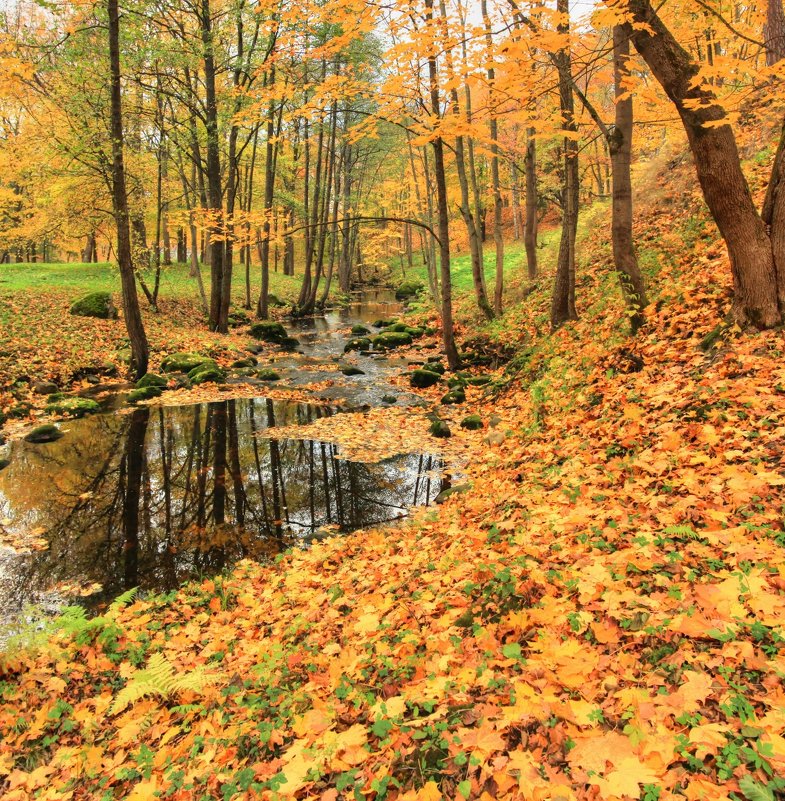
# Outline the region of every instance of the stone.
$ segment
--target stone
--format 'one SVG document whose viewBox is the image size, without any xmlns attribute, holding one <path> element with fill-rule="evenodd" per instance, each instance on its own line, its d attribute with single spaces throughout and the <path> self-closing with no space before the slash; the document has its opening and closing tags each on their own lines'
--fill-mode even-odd
<svg viewBox="0 0 785 801">
<path fill-rule="evenodd" d="M 453 487 L 449 487 L 441 491 L 433 501 L 437 504 L 441 504 L 453 495 L 462 494 L 468 491 L 472 488 L 472 484 L 467 483 L 465 484 L 457 485 Z"/>
<path fill-rule="evenodd" d="M 357 337 L 349 340 L 346 344 L 344 348 L 345 353 L 358 350 L 362 351 L 370 349 L 371 341 L 368 337 Z"/>
<path fill-rule="evenodd" d="M 424 364 L 423 369 L 436 373 L 440 375 L 444 375 L 445 371 L 445 367 L 441 362 L 437 361 L 429 361 Z"/>
<path fill-rule="evenodd" d="M 225 373 L 214 361 L 205 363 L 188 372 L 188 377 L 190 382 L 197 385 L 205 383 L 224 383 L 226 379 Z"/>
<path fill-rule="evenodd" d="M 432 386 L 440 381 L 440 377 L 437 373 L 422 369 L 416 369 L 410 375 L 410 382 L 412 386 L 419 388 L 426 388 Z"/>
<path fill-rule="evenodd" d="M 365 326 L 361 324 L 357 324 L 352 326 L 351 333 L 357 335 L 364 335 L 370 333 L 370 329 Z"/>
<path fill-rule="evenodd" d="M 481 417 L 476 414 L 466 416 L 460 423 L 460 426 L 465 429 L 474 431 L 475 430 L 479 430 L 483 428 L 483 423 Z"/>
<path fill-rule="evenodd" d="M 84 376 L 84 380 L 88 383 L 92 385 L 97 385 L 101 383 L 101 380 L 99 376 L 92 374 L 88 374 Z"/>
<path fill-rule="evenodd" d="M 33 385 L 33 390 L 35 394 L 42 395 L 49 395 L 58 392 L 59 388 L 56 383 L 43 381 L 44 382 L 38 382 Z"/>
<path fill-rule="evenodd" d="M 409 334 L 413 339 L 419 338 L 424 335 L 426 329 L 419 327 L 406 327 L 405 332 Z"/>
<path fill-rule="evenodd" d="M 261 341 L 281 344 L 287 337 L 287 333 L 283 325 L 278 322 L 265 320 L 254 323 L 250 328 L 249 332 L 252 337 Z"/>
<path fill-rule="evenodd" d="M 350 376 L 365 375 L 364 371 L 354 366 L 349 365 L 341 368 L 341 373 L 345 376 Z"/>
<path fill-rule="evenodd" d="M 393 325 L 398 321 L 392 320 L 378 319 L 372 323 L 373 327 L 378 328 L 385 328 L 389 326 Z"/>
<path fill-rule="evenodd" d="M 61 397 L 53 401 L 50 395 L 50 401 L 45 408 L 45 411 L 50 414 L 57 414 L 66 415 L 79 418 L 88 414 L 92 414 L 100 411 L 100 405 L 95 400 L 79 397 Z"/>
<path fill-rule="evenodd" d="M 161 369 L 165 372 L 182 372 L 187 373 L 191 371 L 195 368 L 206 363 L 214 363 L 214 361 L 208 357 L 198 354 L 190 353 L 175 353 L 164 358 L 161 365 Z"/>
<path fill-rule="evenodd" d="M 264 381 L 277 381 L 281 379 L 281 375 L 274 370 L 270 368 L 261 368 L 256 374 L 258 379 Z"/>
<path fill-rule="evenodd" d="M 2 470 L 9 466 L 11 460 L 7 459 L 0 459 L 0 470 Z"/>
<path fill-rule="evenodd" d="M 136 388 L 142 388 L 151 386 L 165 388 L 167 385 L 167 380 L 161 376 L 154 373 L 147 373 L 135 383 Z"/>
<path fill-rule="evenodd" d="M 59 439 L 63 436 L 63 432 L 55 425 L 51 424 L 46 424 L 37 427 L 30 431 L 24 438 L 25 442 L 40 444 L 53 442 Z"/>
<path fill-rule="evenodd" d="M 71 315 L 97 318 L 102 319 L 117 319 L 119 315 L 118 311 L 112 302 L 112 297 L 110 292 L 95 292 L 87 295 L 76 301 L 70 308 Z"/>
<path fill-rule="evenodd" d="M 488 384 L 492 381 L 492 377 L 487 375 L 481 375 L 477 376 L 470 376 L 465 379 L 465 384 L 472 386 L 484 386 Z"/>
<path fill-rule="evenodd" d="M 126 398 L 127 402 L 132 404 L 143 400 L 147 400 L 161 395 L 163 391 L 162 387 L 154 385 L 147 385 L 147 386 L 135 388 L 129 392 Z"/>
<path fill-rule="evenodd" d="M 397 401 L 397 397 L 393 395 L 386 395 L 382 396 L 381 401 L 386 404 L 395 404 Z"/>
<path fill-rule="evenodd" d="M 432 421 L 430 427 L 430 434 L 437 438 L 447 438 L 451 437 L 451 432 L 448 424 L 444 421 L 437 418 Z"/>
<path fill-rule="evenodd" d="M 246 350 L 250 353 L 256 355 L 261 354 L 264 350 L 262 345 L 255 343 L 247 345 Z"/>
<path fill-rule="evenodd" d="M 490 445 L 498 445 L 505 441 L 505 435 L 503 432 L 496 430 L 491 430 L 484 438 L 485 442 Z"/>
<path fill-rule="evenodd" d="M 404 331 L 400 332 L 388 330 L 373 337 L 372 342 L 374 350 L 387 350 L 392 349 L 406 345 L 412 344 L 412 336 Z"/>
<path fill-rule="evenodd" d="M 295 337 L 287 336 L 279 343 L 282 349 L 286 351 L 294 351 L 300 346 L 300 341 Z"/>
<path fill-rule="evenodd" d="M 395 293 L 396 300 L 406 300 L 419 294 L 424 288 L 424 284 L 418 281 L 409 280 L 401 283 Z"/>
<path fill-rule="evenodd" d="M 466 400 L 465 392 L 462 388 L 456 387 L 445 394 L 441 399 L 441 403 L 444 405 L 451 405 L 464 403 Z"/>
<path fill-rule="evenodd" d="M 236 360 L 231 364 L 231 368 L 234 369 L 249 368 L 257 366 L 258 361 L 255 357 L 251 356 L 246 358 Z"/>
</svg>

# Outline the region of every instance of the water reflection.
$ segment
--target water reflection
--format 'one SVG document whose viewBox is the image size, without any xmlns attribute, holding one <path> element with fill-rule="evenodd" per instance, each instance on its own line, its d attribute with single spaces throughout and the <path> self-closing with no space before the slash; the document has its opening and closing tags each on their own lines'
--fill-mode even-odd
<svg viewBox="0 0 785 801">
<path fill-rule="evenodd" d="M 269 440 L 257 434 L 274 425 L 304 424 L 337 410 L 317 406 L 259 399 L 242 399 L 176 408 L 138 408 L 129 415 L 101 415 L 68 424 L 68 434 L 56 443 L 35 446 L 16 442 L 11 453 L 11 465 L 0 474 L 0 516 L 7 534 L 39 531 L 50 543 L 49 551 L 0 559 L 0 608 L 7 617 L 55 586 L 99 582 L 106 600 L 133 586 L 164 590 L 173 588 L 189 577 L 214 574 L 240 558 L 265 558 L 296 542 L 323 536 L 326 531 L 347 531 L 400 518 L 410 506 L 429 503 L 441 488 L 434 476 L 439 466 L 432 457 L 411 455 L 377 464 L 350 463 L 338 458 L 335 446 L 315 441 Z"/>
</svg>

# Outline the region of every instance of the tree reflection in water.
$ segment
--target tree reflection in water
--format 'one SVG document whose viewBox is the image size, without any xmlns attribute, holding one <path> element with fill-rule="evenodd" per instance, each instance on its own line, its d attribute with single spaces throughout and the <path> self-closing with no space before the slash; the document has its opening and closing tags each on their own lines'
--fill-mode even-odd
<svg viewBox="0 0 785 801">
<path fill-rule="evenodd" d="M 8 616 L 55 586 L 100 583 L 104 592 L 90 600 L 105 600 L 132 586 L 160 590 L 173 589 L 189 577 L 212 575 L 241 558 L 264 559 L 297 542 L 307 542 L 331 530 L 349 531 L 398 519 L 412 506 L 430 503 L 441 488 L 436 475 L 442 466 L 432 456 L 410 455 L 371 465 L 338 460 L 335 445 L 302 440 L 269 440 L 257 434 L 276 425 L 305 424 L 320 416 L 336 413 L 335 409 L 263 399 L 242 399 L 176 408 L 137 408 L 129 415 L 103 415 L 71 423 L 66 437 L 48 445 L 14 444 L 11 465 L 0 474 L 0 514 L 10 535 L 37 530 L 51 543 L 48 551 L 0 559 L 0 609 Z"/>
</svg>

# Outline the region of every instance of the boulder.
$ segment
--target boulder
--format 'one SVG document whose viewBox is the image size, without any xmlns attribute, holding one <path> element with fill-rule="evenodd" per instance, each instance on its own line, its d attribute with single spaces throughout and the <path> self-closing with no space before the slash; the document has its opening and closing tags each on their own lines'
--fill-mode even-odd
<svg viewBox="0 0 785 801">
<path fill-rule="evenodd" d="M 271 382 L 281 380 L 281 375 L 274 370 L 270 368 L 262 368 L 256 373 L 257 379 L 264 381 L 269 381 Z"/>
<path fill-rule="evenodd" d="M 397 401 L 397 397 L 393 395 L 384 395 L 381 399 L 383 403 L 388 404 L 395 404 Z"/>
<path fill-rule="evenodd" d="M 341 373 L 345 376 L 350 376 L 365 375 L 364 371 L 354 366 L 349 365 L 341 368 Z"/>
<path fill-rule="evenodd" d="M 416 369 L 410 375 L 410 382 L 412 386 L 419 388 L 426 388 L 434 385 L 440 381 L 440 377 L 437 373 L 422 369 Z"/>
<path fill-rule="evenodd" d="M 441 403 L 444 405 L 451 405 L 464 403 L 466 399 L 464 390 L 460 387 L 456 387 L 445 394 L 441 399 Z"/>
<path fill-rule="evenodd" d="M 424 288 L 424 283 L 417 281 L 409 280 L 401 283 L 394 294 L 397 300 L 406 300 L 419 294 Z"/>
<path fill-rule="evenodd" d="M 126 398 L 127 402 L 132 404 L 141 401 L 150 399 L 161 395 L 163 391 L 162 387 L 154 385 L 147 385 L 147 386 L 135 388 L 129 392 Z"/>
<path fill-rule="evenodd" d="M 439 361 L 427 361 L 423 367 L 423 369 L 436 373 L 440 375 L 444 375 L 445 371 L 444 365 Z"/>
<path fill-rule="evenodd" d="M 95 292 L 87 295 L 76 301 L 70 308 L 71 315 L 99 318 L 102 319 L 117 319 L 119 315 L 117 308 L 113 305 L 111 293 L 107 292 Z"/>
<path fill-rule="evenodd" d="M 404 331 L 400 332 L 388 330 L 373 337 L 372 342 L 374 350 L 387 350 L 412 344 L 412 336 Z"/>
<path fill-rule="evenodd" d="M 252 337 L 261 341 L 281 344 L 287 337 L 287 332 L 281 323 L 273 321 L 264 320 L 254 323 L 251 327 L 249 332 Z"/>
<path fill-rule="evenodd" d="M 182 372 L 187 373 L 191 371 L 195 368 L 206 363 L 214 363 L 214 361 L 208 357 L 202 355 L 191 353 L 175 353 L 164 358 L 161 365 L 161 369 L 165 372 Z"/>
<path fill-rule="evenodd" d="M 153 373 L 147 373 L 135 383 L 136 388 L 155 387 L 165 388 L 167 385 L 167 379 L 163 378 L 163 377 Z"/>
<path fill-rule="evenodd" d="M 235 360 L 231 365 L 231 369 L 251 368 L 257 365 L 258 361 L 255 357 L 251 356 L 246 358 Z"/>
<path fill-rule="evenodd" d="M 437 438 L 447 438 L 451 437 L 451 432 L 448 424 L 444 421 L 437 418 L 432 421 L 430 427 L 430 434 Z"/>
<path fill-rule="evenodd" d="M 473 414 L 465 417 L 460 423 L 461 427 L 468 430 L 479 430 L 483 428 L 482 418 L 477 414 Z"/>
<path fill-rule="evenodd" d="M 361 324 L 357 324 L 352 326 L 351 333 L 357 335 L 364 335 L 370 333 L 370 329 L 365 326 Z"/>
<path fill-rule="evenodd" d="M 33 390 L 35 394 L 42 395 L 50 395 L 59 391 L 59 387 L 55 383 L 43 381 L 44 382 L 38 382 L 33 385 Z"/>
<path fill-rule="evenodd" d="M 214 361 L 210 361 L 196 367 L 187 374 L 190 382 L 197 385 L 205 383 L 224 383 L 226 378 L 225 374 L 218 365 Z"/>
<path fill-rule="evenodd" d="M 368 337 L 357 337 L 349 340 L 346 344 L 344 348 L 345 353 L 358 350 L 362 351 L 370 349 L 371 341 Z"/>
<path fill-rule="evenodd" d="M 26 442 L 38 444 L 54 442 L 62 437 L 63 433 L 56 425 L 50 424 L 46 424 L 37 427 L 30 431 L 24 438 Z"/>
<path fill-rule="evenodd" d="M 60 397 L 53 401 L 50 399 L 44 410 L 50 414 L 57 414 L 68 415 L 72 417 L 80 417 L 100 411 L 100 406 L 95 400 L 79 397 Z"/>
<path fill-rule="evenodd" d="M 281 340 L 280 345 L 283 350 L 288 351 L 294 351 L 300 346 L 300 341 L 296 337 L 286 336 Z"/>
</svg>

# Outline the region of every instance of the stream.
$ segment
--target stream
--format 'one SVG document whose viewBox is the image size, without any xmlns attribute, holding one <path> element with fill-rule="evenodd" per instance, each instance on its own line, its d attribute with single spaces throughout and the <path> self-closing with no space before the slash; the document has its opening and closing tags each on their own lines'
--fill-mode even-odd
<svg viewBox="0 0 785 801">
<path fill-rule="evenodd" d="M 264 431 L 277 426 L 303 425 L 320 417 L 380 404 L 384 395 L 394 393 L 400 406 L 420 401 L 391 386 L 388 379 L 408 363 L 401 357 L 355 354 L 351 360 L 364 374 L 338 380 L 318 393 L 321 403 L 307 403 L 263 397 L 231 398 L 231 388 L 220 401 L 180 406 L 142 406 L 122 412 L 115 410 L 59 424 L 66 436 L 47 445 L 13 441 L 0 455 L 11 462 L 0 474 L 0 534 L 6 541 L 33 535 L 44 548 L 18 552 L 0 543 L 0 623 L 12 620 L 32 604 L 52 609 L 75 601 L 95 610 L 132 586 L 153 591 L 171 591 L 188 579 L 214 576 L 242 558 L 266 560 L 282 550 L 336 533 L 395 522 L 405 517 L 410 508 L 431 503 L 442 487 L 442 465 L 433 455 L 409 454 L 369 464 L 341 460 L 338 446 L 319 441 L 265 438 Z M 278 386 L 301 386 L 335 374 L 317 368 L 343 359 L 348 326 L 394 316 L 403 309 L 390 291 L 369 290 L 347 307 L 305 320 L 284 323 L 301 342 L 300 353 L 276 355 L 273 367 L 283 376 Z"/>
</svg>

